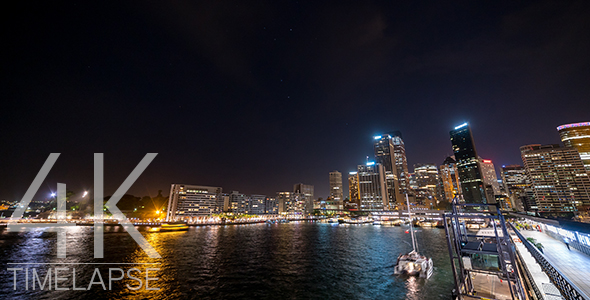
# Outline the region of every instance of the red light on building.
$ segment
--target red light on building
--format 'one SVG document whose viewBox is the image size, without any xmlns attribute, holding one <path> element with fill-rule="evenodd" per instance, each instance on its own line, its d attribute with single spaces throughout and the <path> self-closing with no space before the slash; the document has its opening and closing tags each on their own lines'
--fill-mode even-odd
<svg viewBox="0 0 590 300">
<path fill-rule="evenodd" d="M 491 162 L 493 161 L 489 160 L 484 159 L 483 162 L 486 163 L 493 163 Z"/>
</svg>

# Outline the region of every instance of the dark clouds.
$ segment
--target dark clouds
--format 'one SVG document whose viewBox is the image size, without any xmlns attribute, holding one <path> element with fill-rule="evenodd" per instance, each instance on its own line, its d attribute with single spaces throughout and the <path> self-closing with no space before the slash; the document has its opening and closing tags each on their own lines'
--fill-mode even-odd
<svg viewBox="0 0 590 300">
<path fill-rule="evenodd" d="M 290 188 L 294 182 L 314 183 L 319 196 L 327 196 L 328 172 L 336 168 L 345 174 L 372 153 L 371 136 L 382 131 L 401 130 L 406 141 L 409 163 L 440 162 L 451 152 L 448 129 L 466 120 L 471 122 L 480 154 L 498 164 L 519 163 L 518 147 L 526 143 L 558 143 L 557 124 L 589 120 L 590 114 L 589 99 L 590 7 L 586 1 L 496 2 L 427 2 L 355 1 L 289 2 L 261 1 L 246 4 L 242 1 L 172 2 L 138 2 L 87 4 L 26 3 L 3 11 L 3 97 L 0 198 L 20 197 L 50 152 L 64 152 L 47 182 L 49 188 L 58 180 L 79 189 L 92 185 L 92 152 L 105 152 L 108 192 L 114 190 L 146 152 L 161 153 L 131 191 L 139 195 L 167 189 L 171 182 L 217 185 L 250 193 L 272 193 Z"/>
</svg>

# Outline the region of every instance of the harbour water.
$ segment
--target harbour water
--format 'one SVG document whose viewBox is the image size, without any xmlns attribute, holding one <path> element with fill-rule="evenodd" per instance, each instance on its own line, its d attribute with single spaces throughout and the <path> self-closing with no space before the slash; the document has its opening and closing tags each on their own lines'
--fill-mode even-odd
<svg viewBox="0 0 590 300">
<path fill-rule="evenodd" d="M 152 246 L 160 253 L 162 259 L 150 259 L 122 227 L 107 227 L 104 237 L 105 259 L 93 259 L 93 227 L 85 226 L 68 229 L 66 259 L 57 259 L 56 234 L 40 230 L 20 233 L 6 232 L 6 227 L 0 228 L 0 261 L 3 267 L 0 277 L 0 296 L 15 299 L 84 299 L 88 298 L 187 299 L 450 299 L 453 283 L 444 230 L 435 228 L 421 228 L 417 234 L 420 253 L 433 258 L 435 269 L 433 276 L 429 279 L 398 277 L 392 274 L 398 254 L 411 250 L 409 234 L 405 233 L 408 227 L 396 227 L 365 225 L 342 225 L 312 222 L 293 222 L 284 224 L 262 224 L 192 227 L 185 232 L 143 233 Z M 59 274 L 65 278 L 58 285 L 70 290 L 32 289 L 30 278 L 26 278 L 24 271 L 8 271 L 9 268 L 35 269 L 40 276 L 60 266 Z M 131 268 L 137 268 L 145 278 L 145 268 L 159 269 L 150 271 L 149 276 L 158 280 L 149 281 L 149 287 L 160 290 L 145 290 L 145 286 L 135 291 L 125 286 L 138 286 L 138 282 L 126 277 L 119 281 L 113 281 L 109 291 L 109 268 L 119 268 L 126 272 Z M 72 290 L 74 272 L 77 287 L 87 288 L 96 269 L 100 271 L 106 290 L 99 284 L 93 284 L 89 290 Z"/>
</svg>

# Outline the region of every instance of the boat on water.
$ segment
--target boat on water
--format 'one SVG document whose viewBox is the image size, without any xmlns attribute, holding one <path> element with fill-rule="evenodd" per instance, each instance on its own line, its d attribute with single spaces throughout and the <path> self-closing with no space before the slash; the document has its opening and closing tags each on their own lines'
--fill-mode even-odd
<svg viewBox="0 0 590 300">
<path fill-rule="evenodd" d="M 432 259 L 419 254 L 417 251 L 414 250 L 410 252 L 405 254 L 399 254 L 396 265 L 394 269 L 394 274 L 399 275 L 405 274 L 411 276 L 418 276 L 422 278 L 428 278 L 432 275 L 433 271 L 433 264 Z"/>
<path fill-rule="evenodd" d="M 412 241 L 412 246 L 413 250 L 409 253 L 401 254 L 398 256 L 396 264 L 394 268 L 394 274 L 399 275 L 419 276 L 419 277 L 428 279 L 432 275 L 433 271 L 433 263 L 432 259 L 422 255 L 418 252 L 417 248 L 417 244 L 414 235 L 413 229 L 412 222 L 410 222 L 410 230 Z M 409 202 L 407 194 L 406 196 L 408 208 L 408 214 L 411 221 L 411 215 Z"/>
<path fill-rule="evenodd" d="M 422 227 L 435 227 L 436 225 L 436 221 L 428 220 L 424 220 L 416 223 L 417 226 Z"/>
<path fill-rule="evenodd" d="M 353 224 L 357 225 L 364 224 L 373 224 L 373 220 L 367 219 L 359 219 L 345 218 L 341 218 L 343 219 L 338 219 L 338 223 L 343 224 Z"/>
<path fill-rule="evenodd" d="M 398 219 L 394 220 L 378 220 L 373 222 L 374 225 L 380 225 L 397 226 L 402 226 L 400 225 L 404 222 L 402 220 Z"/>
<path fill-rule="evenodd" d="M 187 231 L 188 229 L 188 225 L 184 223 L 164 223 L 159 227 L 153 227 L 148 230 L 151 232 L 164 232 L 183 231 Z"/>
</svg>

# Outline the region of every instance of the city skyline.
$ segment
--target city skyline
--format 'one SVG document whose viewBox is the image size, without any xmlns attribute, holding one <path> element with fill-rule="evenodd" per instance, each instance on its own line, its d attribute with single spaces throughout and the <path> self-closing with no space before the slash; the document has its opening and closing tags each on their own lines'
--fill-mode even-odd
<svg viewBox="0 0 590 300">
<path fill-rule="evenodd" d="M 312 184 L 310 181 L 310 185 L 316 187 L 320 187 L 320 191 L 327 187 L 326 190 L 328 190 L 327 194 L 320 194 L 315 197 L 316 200 L 318 197 L 325 198 L 330 197 L 331 192 L 330 189 L 330 181 L 329 179 L 319 184 Z M 55 189 L 51 188 L 47 182 L 45 182 L 45 186 L 47 187 L 48 193 L 44 193 L 40 192 L 35 195 L 34 199 L 45 199 L 43 198 L 49 199 L 53 193 L 54 193 Z M 502 166 L 506 165 L 508 164 L 492 164 L 493 167 L 497 174 L 501 174 Z M 377 136 L 373 134 L 372 139 L 368 139 L 368 144 L 373 146 L 374 149 L 376 143 L 377 137 L 381 138 L 381 135 Z M 164 190 L 164 192 L 171 188 L 155 190 L 149 189 L 146 195 L 153 196 L 157 195 L 158 191 Z M 250 190 L 250 188 L 243 189 L 249 191 L 244 194 L 265 194 L 254 190 Z M 86 184 L 81 189 L 87 193 L 91 189 L 91 185 Z M 424 164 L 423 160 L 422 162 L 415 163 L 413 168 L 408 168 L 411 170 L 410 174 L 413 174 L 416 165 L 420 165 Z M 281 188 L 276 188 L 276 192 L 266 193 L 272 195 L 286 189 L 281 186 Z M 371 161 L 378 159 L 368 154 L 365 158 L 365 164 L 367 161 L 367 157 Z M 343 182 L 343 191 L 349 191 L 348 190 L 348 182 Z M 458 126 L 463 126 L 468 125 L 471 129 L 471 123 L 465 122 L 465 123 L 457 125 L 455 128 Z M 15 201 L 20 199 L 9 199 L 0 197 L 0 200 L 4 200 Z M 523 165 L 522 157 L 520 161 L 512 165 Z M 221 186 L 226 188 L 223 183 L 214 183 L 213 185 Z M 239 190 L 231 187 L 227 187 L 229 191 L 234 191 Z M 496 175 L 496 179 L 502 180 L 502 176 Z M 327 173 L 338 172 L 336 168 Z M 347 198 L 347 193 L 343 192 L 343 198 Z M 355 173 L 357 170 L 357 166 L 362 165 L 362 163 L 358 165 L 353 169 Z M 190 180 L 190 179 L 179 182 L 194 182 Z M 395 133 L 401 135 L 401 131 L 395 131 Z M 556 144 L 565 145 L 561 141 Z M 129 194 L 133 194 L 132 189 L 131 187 Z M 491 164 L 491 160 L 484 160 Z M 481 164 L 482 159 L 480 155 L 479 159 Z M 349 171 L 344 170 L 343 172 L 348 173 Z M 271 188 L 267 188 L 267 190 L 272 190 L 272 186 Z M 175 185 L 171 183 L 167 185 L 170 186 L 170 184 Z M 452 153 L 449 155 L 454 156 Z M 110 194 L 109 192 L 104 195 Z M 449 148 L 452 149 L 451 145 Z M 298 180 L 301 181 L 306 181 L 304 180 Z M 569 124 L 564 124 L 565 126 Z M 589 123 L 587 122 L 582 124 Z M 450 156 L 446 156 L 447 158 Z M 573 123 L 576 124 L 578 123 Z M 559 138 L 559 133 L 558 136 Z M 492 156 L 494 155 L 489 155 Z M 142 180 L 137 180 L 140 181 Z M 143 195 L 145 194 L 140 194 Z"/>
</svg>

